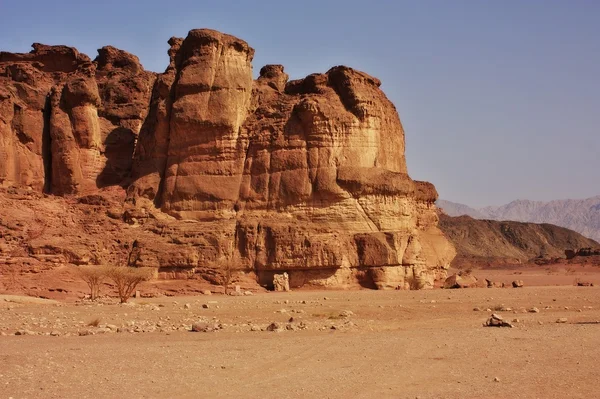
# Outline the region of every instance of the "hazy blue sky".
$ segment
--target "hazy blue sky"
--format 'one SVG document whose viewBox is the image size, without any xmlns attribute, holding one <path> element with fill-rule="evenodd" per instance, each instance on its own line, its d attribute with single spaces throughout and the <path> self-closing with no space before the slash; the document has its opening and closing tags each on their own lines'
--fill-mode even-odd
<svg viewBox="0 0 600 399">
<path fill-rule="evenodd" d="M 397 106 L 406 131 L 408 167 L 412 178 L 434 182 L 442 198 L 475 206 L 501 204 L 517 198 L 539 200 L 582 198 L 600 194 L 600 1 L 534 0 L 474 1 L 351 1 L 304 0 L 244 1 L 111 1 L 0 1 L 0 50 L 27 52 L 33 42 L 70 45 L 95 58 L 96 49 L 108 43 L 138 55 L 146 69 L 161 71 L 167 66 L 168 37 L 185 35 L 189 29 L 207 27 L 240 36 L 256 49 L 254 72 L 266 63 L 282 63 L 293 79 L 343 63 L 381 78 L 384 91 Z"/>
</svg>

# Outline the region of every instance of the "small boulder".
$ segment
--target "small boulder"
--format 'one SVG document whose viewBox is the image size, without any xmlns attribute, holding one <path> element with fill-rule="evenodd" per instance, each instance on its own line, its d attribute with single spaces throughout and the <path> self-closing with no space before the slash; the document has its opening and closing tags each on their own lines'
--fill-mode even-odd
<svg viewBox="0 0 600 399">
<path fill-rule="evenodd" d="M 512 282 L 513 289 L 514 288 L 522 288 L 524 286 L 524 282 L 521 280 L 516 280 Z"/>
<path fill-rule="evenodd" d="M 275 274 L 273 278 L 273 281 L 274 291 L 282 292 L 286 292 L 290 291 L 289 282 L 289 276 L 286 272 L 282 274 Z"/>
<path fill-rule="evenodd" d="M 191 328 L 192 333 L 193 332 L 213 332 L 219 330 L 220 328 L 218 324 L 205 322 L 197 322 L 199 323 L 194 323 Z"/>
<path fill-rule="evenodd" d="M 512 328 L 513 326 L 512 324 L 504 320 L 503 319 L 500 315 L 494 313 L 491 316 L 484 324 L 484 326 L 489 327 L 505 327 Z"/>
<path fill-rule="evenodd" d="M 477 286 L 477 278 L 469 274 L 454 274 L 446 279 L 444 283 L 444 289 L 470 288 Z"/>
<path fill-rule="evenodd" d="M 280 332 L 284 331 L 284 328 L 277 323 L 275 322 L 274 322 L 267 326 L 266 330 L 272 332 Z"/>
</svg>

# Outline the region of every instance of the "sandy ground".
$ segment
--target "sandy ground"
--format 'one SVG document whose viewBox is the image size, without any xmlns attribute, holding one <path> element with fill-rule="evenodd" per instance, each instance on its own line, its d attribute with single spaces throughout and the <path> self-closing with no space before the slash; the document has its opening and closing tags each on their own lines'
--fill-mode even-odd
<svg viewBox="0 0 600 399">
<path fill-rule="evenodd" d="M 545 287 L 416 291 L 354 291 L 269 293 L 234 298 L 221 295 L 134 300 L 134 305 L 36 302 L 10 297 L 0 297 L 0 398 L 112 398 L 281 397 L 366 398 L 586 398 L 597 397 L 597 362 L 600 352 L 600 287 Z M 493 309 L 516 327 L 512 328 L 491 328 L 482 326 L 490 314 Z M 203 320 L 222 328 L 215 332 L 189 332 L 192 323 Z M 266 331 L 266 326 L 276 321 L 283 330 L 279 332 Z M 32 335 L 14 336 L 17 331 Z M 566 323 L 557 323 L 558 318 L 566 318 Z M 529 312 L 534 306 L 539 312 Z"/>
</svg>

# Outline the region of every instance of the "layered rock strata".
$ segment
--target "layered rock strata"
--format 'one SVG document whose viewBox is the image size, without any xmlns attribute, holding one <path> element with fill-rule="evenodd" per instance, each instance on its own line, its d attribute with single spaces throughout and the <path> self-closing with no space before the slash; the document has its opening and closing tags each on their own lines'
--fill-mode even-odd
<svg viewBox="0 0 600 399">
<path fill-rule="evenodd" d="M 230 268 L 251 273 L 264 285 L 272 284 L 274 274 L 288 273 L 292 288 L 307 284 L 342 287 L 357 285 L 376 288 L 427 288 L 443 277 L 456 252 L 437 227 L 436 190 L 430 183 L 412 181 L 406 171 L 404 131 L 395 108 L 380 89 L 380 81 L 364 73 L 341 66 L 291 82 L 281 65 L 265 65 L 255 81 L 252 74 L 253 49 L 244 41 L 229 35 L 205 29 L 190 31 L 186 39 L 170 38 L 169 67 L 157 76 L 142 69 L 136 57 L 111 47 L 104 47 L 94 62 L 70 48 L 37 46 L 31 54 L 0 54 L 0 74 L 2 78 L 0 126 L 2 132 L 1 153 L 12 160 L 0 169 L 0 177 L 5 185 L 27 186 L 57 194 L 80 194 L 107 185 L 120 184 L 128 189 L 122 220 L 155 234 L 156 240 L 139 239 L 133 264 L 158 267 L 163 276 L 195 275 L 214 276 Z M 27 81 L 12 70 L 16 68 L 35 75 Z"/>
</svg>

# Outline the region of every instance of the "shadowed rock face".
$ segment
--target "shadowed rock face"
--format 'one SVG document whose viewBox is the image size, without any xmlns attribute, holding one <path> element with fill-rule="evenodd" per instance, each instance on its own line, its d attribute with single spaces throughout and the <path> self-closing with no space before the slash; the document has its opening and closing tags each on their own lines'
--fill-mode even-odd
<svg viewBox="0 0 600 399">
<path fill-rule="evenodd" d="M 436 191 L 432 184 L 412 181 L 406 171 L 404 131 L 394 106 L 379 89 L 380 81 L 362 72 L 341 66 L 291 82 L 281 65 L 264 66 L 257 81 L 252 78 L 253 49 L 236 37 L 209 30 L 192 30 L 185 39 L 170 38 L 169 67 L 157 76 L 144 71 L 136 57 L 112 47 L 103 47 L 94 62 L 67 47 L 36 47 L 31 54 L 0 54 L 0 75 L 9 85 L 0 91 L 0 127 L 12 141 L 0 144 L 0 149 L 21 162 L 33 162 L 31 176 L 21 176 L 13 168 L 0 169 L 0 176 L 8 183 L 41 189 L 45 180 L 53 194 L 81 193 L 104 185 L 129 183 L 126 209 L 138 224 L 154 213 L 171 236 L 186 238 L 175 243 L 158 241 L 145 246 L 139 263 L 165 270 L 217 270 L 224 257 L 237 256 L 241 268 L 254 271 L 261 282 L 272 281 L 273 273 L 289 272 L 291 286 L 307 284 L 345 286 L 356 284 L 380 288 L 430 287 L 445 271 L 456 253 L 437 228 Z M 12 120 L 23 117 L 10 105 L 32 97 L 17 91 L 22 84 L 40 98 L 30 107 L 39 113 L 32 129 L 33 143 L 23 143 L 19 132 L 26 130 Z M 31 76 L 28 83 L 18 82 L 10 68 L 24 68 Z M 46 156 L 42 148 L 46 129 L 49 146 Z M 180 245 L 184 241 L 186 255 L 182 258 Z"/>
</svg>

